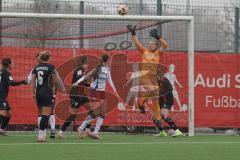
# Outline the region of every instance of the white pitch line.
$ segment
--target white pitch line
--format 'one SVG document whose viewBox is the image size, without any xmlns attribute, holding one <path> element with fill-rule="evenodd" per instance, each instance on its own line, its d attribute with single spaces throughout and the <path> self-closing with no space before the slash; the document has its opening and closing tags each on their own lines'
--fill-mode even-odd
<svg viewBox="0 0 240 160">
<path fill-rule="evenodd" d="M 205 142 L 200 142 L 195 141 L 197 142 L 144 142 L 140 143 L 128 142 L 110 143 L 47 143 L 49 142 L 43 143 L 14 143 L 4 144 L 0 144 L 0 146 L 14 146 L 31 145 L 149 145 L 166 144 L 240 144 L 240 142 Z"/>
<path fill-rule="evenodd" d="M 14 135 L 10 134 L 7 136 L 12 137 L 36 137 L 37 133 L 36 135 L 33 134 L 29 135 L 31 134 L 27 135 Z M 65 134 L 66 137 L 78 137 L 78 135 L 74 133 L 75 134 Z M 113 136 L 111 135 L 106 135 L 105 133 L 105 136 Z M 125 135 L 123 134 L 119 134 L 120 135 Z M 117 134 L 115 134 L 115 135 L 119 135 Z M 144 135 L 143 134 L 143 136 L 144 136 Z M 113 135 L 114 135 L 114 134 L 113 134 Z"/>
</svg>

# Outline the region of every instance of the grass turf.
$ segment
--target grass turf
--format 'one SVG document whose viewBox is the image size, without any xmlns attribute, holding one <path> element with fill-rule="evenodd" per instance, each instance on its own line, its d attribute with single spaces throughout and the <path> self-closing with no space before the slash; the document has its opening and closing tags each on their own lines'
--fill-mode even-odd
<svg viewBox="0 0 240 160">
<path fill-rule="evenodd" d="M 144 135 L 135 135 L 113 134 L 104 134 L 102 140 L 95 140 L 87 138 L 83 139 L 79 139 L 76 135 L 67 135 L 65 139 L 62 140 L 58 139 L 48 139 L 48 143 L 36 143 L 36 134 L 11 134 L 6 137 L 0 137 L 0 160 L 73 160 L 77 159 L 86 160 L 158 160 L 156 159 L 170 160 L 235 160 L 239 158 L 240 141 L 240 137 L 236 136 L 206 136 L 184 137 L 179 137 L 175 138 L 169 137 L 156 137 Z"/>
</svg>

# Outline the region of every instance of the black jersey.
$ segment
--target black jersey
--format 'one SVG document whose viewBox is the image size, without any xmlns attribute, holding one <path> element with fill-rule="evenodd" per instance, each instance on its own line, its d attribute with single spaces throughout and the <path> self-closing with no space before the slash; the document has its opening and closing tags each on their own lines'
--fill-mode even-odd
<svg viewBox="0 0 240 160">
<path fill-rule="evenodd" d="M 170 92 L 172 92 L 173 88 L 170 82 L 167 78 L 163 77 L 160 79 L 158 79 L 159 93 L 159 95 L 164 95 Z"/>
<path fill-rule="evenodd" d="M 164 104 L 168 104 L 169 106 L 173 105 L 173 92 L 172 94 L 173 88 L 170 82 L 167 78 L 163 77 L 160 79 L 158 79 L 159 93 L 159 101 L 160 105 Z"/>
<path fill-rule="evenodd" d="M 9 73 L 6 69 L 2 69 L 1 71 L 0 69 L 0 99 L 6 99 L 8 95 L 9 89 L 9 85 L 10 81 L 14 80 L 13 79 L 10 72 Z"/>
<path fill-rule="evenodd" d="M 72 84 L 76 82 L 86 74 L 86 70 L 83 68 L 78 68 L 74 70 L 72 80 Z M 89 86 L 88 81 L 86 80 L 82 82 L 81 81 L 80 85 Z"/>
<path fill-rule="evenodd" d="M 52 95 L 54 94 L 54 90 L 53 83 L 52 75 L 55 74 L 55 68 L 52 64 L 46 63 L 43 63 L 39 64 L 34 68 L 32 73 L 36 76 L 36 94 L 39 95 Z"/>
<path fill-rule="evenodd" d="M 79 105 L 81 105 L 87 102 L 89 102 L 88 98 L 82 96 L 86 95 L 85 94 L 84 86 L 85 87 L 91 86 L 90 85 L 86 79 L 85 81 L 81 82 L 79 86 L 77 87 L 72 87 L 70 91 L 70 98 L 73 102 L 72 103 L 72 107 L 79 107 Z M 72 84 L 76 82 L 86 74 L 86 70 L 85 69 L 81 67 L 82 68 L 78 68 L 74 70 L 72 80 Z"/>
<path fill-rule="evenodd" d="M 27 84 L 27 81 L 24 80 L 20 81 L 14 81 L 12 77 L 10 72 L 5 69 L 1 69 L 0 72 L 0 100 L 3 100 L 7 98 L 9 90 L 9 86 L 17 86 L 23 84 Z"/>
</svg>

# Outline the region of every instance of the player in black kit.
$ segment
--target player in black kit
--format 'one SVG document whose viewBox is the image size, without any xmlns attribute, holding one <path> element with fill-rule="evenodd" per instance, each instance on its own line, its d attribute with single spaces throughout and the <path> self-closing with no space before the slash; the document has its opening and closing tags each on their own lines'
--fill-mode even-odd
<svg viewBox="0 0 240 160">
<path fill-rule="evenodd" d="M 169 126 L 172 131 L 171 136 L 175 137 L 177 136 L 181 136 L 182 134 L 182 133 L 177 127 L 173 120 L 169 117 L 170 112 L 174 102 L 173 91 L 172 93 L 173 89 L 172 86 L 169 80 L 165 77 L 164 76 L 160 70 L 157 70 L 157 78 L 159 89 L 159 102 L 162 118 Z M 160 130 L 160 133 L 155 136 L 166 136 L 166 134 L 162 127 L 161 123 L 158 124 L 161 125 L 157 128 Z"/>
<path fill-rule="evenodd" d="M 80 83 L 78 87 L 72 87 L 70 93 L 70 100 L 71 106 L 70 110 L 71 114 L 65 121 L 60 131 L 59 132 L 59 138 L 64 138 L 64 132 L 65 132 L 67 127 L 75 120 L 79 110 L 80 106 L 84 106 L 89 112 L 89 114 L 93 114 L 92 107 L 90 103 L 90 101 L 84 92 L 84 87 L 89 87 L 90 85 L 87 80 L 86 80 L 81 83 Z M 87 56 L 82 56 L 78 58 L 77 63 L 76 69 L 74 70 L 72 80 L 72 84 L 74 84 L 79 79 L 86 75 L 88 59 Z M 90 123 L 85 130 L 85 135 L 87 135 L 90 131 Z M 84 137 L 79 137 L 82 138 Z"/>
<path fill-rule="evenodd" d="M 17 86 L 23 84 L 27 84 L 27 82 L 26 80 L 18 81 L 14 81 L 12 77 L 10 72 L 12 68 L 12 62 L 10 58 L 4 58 L 1 60 L 0 79 L 0 135 L 6 135 L 5 130 L 10 120 L 11 116 L 10 107 L 7 101 L 8 94 L 9 90 L 9 86 Z"/>
<path fill-rule="evenodd" d="M 40 124 L 40 128 L 38 136 L 38 142 L 45 142 L 46 140 L 46 129 L 48 126 L 49 115 L 51 114 L 52 107 L 54 107 L 55 100 L 54 95 L 54 88 L 56 88 L 56 86 L 59 86 L 60 91 L 65 92 L 65 88 L 61 79 L 58 73 L 53 65 L 49 63 L 51 56 L 50 52 L 48 51 L 43 51 L 39 53 L 39 58 L 41 62 L 41 63 L 36 66 L 33 70 L 32 75 L 32 82 L 36 82 L 37 83 L 32 83 L 33 91 L 33 97 L 36 101 L 38 106 L 42 108 L 42 112 Z"/>
<path fill-rule="evenodd" d="M 55 138 L 55 118 L 54 111 L 54 107 L 52 107 L 52 109 L 51 113 L 49 117 L 49 122 L 51 129 L 50 139 L 51 138 Z M 39 106 L 37 106 L 38 112 L 37 123 L 38 121 L 38 126 L 40 129 L 40 123 L 42 116 L 41 118 L 42 108 Z M 30 71 L 30 72 L 27 79 L 29 85 L 33 84 L 32 83 L 32 72 L 34 68 Z M 39 58 L 39 52 L 36 56 L 37 65 L 38 64 L 42 63 L 41 62 Z M 56 97 L 56 95 L 53 96 Z"/>
</svg>

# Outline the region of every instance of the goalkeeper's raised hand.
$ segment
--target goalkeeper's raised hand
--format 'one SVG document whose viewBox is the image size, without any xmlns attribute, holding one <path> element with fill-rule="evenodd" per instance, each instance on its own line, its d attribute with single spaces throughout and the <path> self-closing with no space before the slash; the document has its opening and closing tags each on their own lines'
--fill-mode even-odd
<svg viewBox="0 0 240 160">
<path fill-rule="evenodd" d="M 151 31 L 150 29 L 149 36 L 150 36 L 158 40 L 160 39 L 160 35 L 159 37 L 157 29 L 152 29 Z"/>
<path fill-rule="evenodd" d="M 136 25 L 132 26 L 134 25 L 127 25 L 128 30 L 133 34 L 131 35 L 136 35 Z"/>
</svg>

